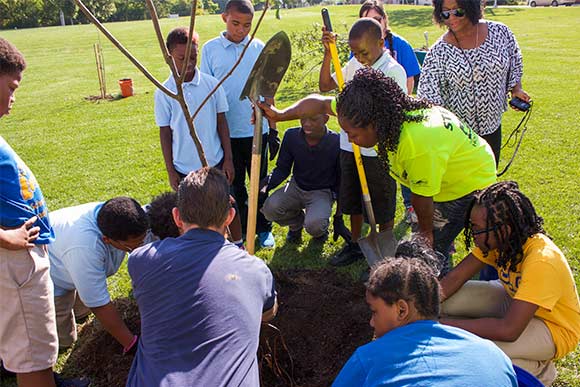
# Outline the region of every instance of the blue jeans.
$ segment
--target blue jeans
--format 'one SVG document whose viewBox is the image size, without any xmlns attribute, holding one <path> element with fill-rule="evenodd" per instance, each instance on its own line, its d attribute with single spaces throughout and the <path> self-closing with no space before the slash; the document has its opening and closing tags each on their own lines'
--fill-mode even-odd
<svg viewBox="0 0 580 387">
<path fill-rule="evenodd" d="M 440 277 L 442 277 L 450 271 L 452 266 L 449 251 L 452 243 L 464 227 L 467 208 L 473 199 L 474 191 L 472 193 L 451 201 L 434 203 L 433 226 L 433 235 L 434 241 L 433 246 L 435 250 L 441 253 L 444 259 L 440 264 Z"/>
</svg>

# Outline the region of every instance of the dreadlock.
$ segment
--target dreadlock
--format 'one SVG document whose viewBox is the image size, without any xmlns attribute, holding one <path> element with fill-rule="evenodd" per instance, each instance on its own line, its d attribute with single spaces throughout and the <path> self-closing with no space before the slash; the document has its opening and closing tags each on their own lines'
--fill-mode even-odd
<svg viewBox="0 0 580 387">
<path fill-rule="evenodd" d="M 486 209 L 487 214 L 486 223 L 486 228 L 491 229 L 498 243 L 498 251 L 497 266 L 510 271 L 514 271 L 523 258 L 523 246 L 529 237 L 538 233 L 546 234 L 543 228 L 543 220 L 536 212 L 529 198 L 520 191 L 517 183 L 512 181 L 504 181 L 492 185 L 476 194 L 467 211 L 464 230 L 466 249 L 470 249 L 473 236 L 469 218 L 472 210 L 476 206 Z M 489 233 L 486 233 L 485 245 L 488 246 Z M 508 225 L 510 230 L 509 234 L 506 227 L 498 227 L 498 226 Z"/>
<path fill-rule="evenodd" d="M 346 118 L 354 125 L 361 127 L 373 126 L 377 131 L 378 143 L 378 154 L 387 172 L 390 168 L 388 152 L 397 150 L 401 129 L 404 122 L 420 122 L 424 120 L 424 115 L 419 112 L 412 114 L 406 114 L 416 110 L 428 108 L 431 106 L 428 102 L 410 97 L 404 92 L 394 80 L 386 76 L 380 71 L 367 67 L 357 70 L 353 79 L 347 83 L 337 98 L 337 115 Z"/>
<path fill-rule="evenodd" d="M 400 258 L 393 258 L 384 260 L 371 274 L 366 287 L 369 293 L 384 300 L 388 305 L 392 305 L 398 300 L 402 299 L 408 302 L 413 302 L 416 309 L 424 318 L 435 318 L 439 315 L 440 295 L 440 286 L 436 276 L 432 268 L 422 260 L 414 257 L 402 257 Z"/>
</svg>

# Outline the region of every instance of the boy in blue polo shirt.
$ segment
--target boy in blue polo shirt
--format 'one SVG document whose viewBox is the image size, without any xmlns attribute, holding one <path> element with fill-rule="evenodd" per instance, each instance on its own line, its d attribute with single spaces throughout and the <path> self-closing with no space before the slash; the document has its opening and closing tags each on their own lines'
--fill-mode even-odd
<svg viewBox="0 0 580 387">
<path fill-rule="evenodd" d="M 246 174 L 250 172 L 253 134 L 254 128 L 250 122 L 252 114 L 251 102 L 247 99 L 240 101 L 239 97 L 249 75 L 265 44 L 259 40 L 255 38 L 249 45 L 239 65 L 223 84 L 229 107 L 226 115 L 230 130 L 231 144 L 235 174 L 233 185 L 235 198 L 241 214 L 243 228 L 247 222 L 247 206 L 248 194 L 245 186 Z M 202 49 L 201 71 L 221 79 L 230 71 L 249 41 L 248 35 L 251 28 L 254 12 L 254 8 L 250 0 L 230 0 L 226 5 L 222 18 L 226 25 L 226 30 L 217 37 L 207 42 Z M 264 120 L 262 146 L 262 161 L 260 175 L 261 180 L 267 175 L 267 167 L 266 156 L 269 145 L 270 161 L 275 157 L 280 145 L 275 123 Z M 260 246 L 266 248 L 275 248 L 275 242 L 271 232 L 272 226 L 266 219 L 259 211 L 256 225 Z M 260 199 L 259 208 L 264 204 Z"/>
</svg>

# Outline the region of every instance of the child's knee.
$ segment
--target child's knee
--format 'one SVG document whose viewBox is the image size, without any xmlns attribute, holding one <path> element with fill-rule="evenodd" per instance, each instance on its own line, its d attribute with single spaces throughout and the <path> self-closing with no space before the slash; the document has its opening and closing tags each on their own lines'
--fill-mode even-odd
<svg viewBox="0 0 580 387">
<path fill-rule="evenodd" d="M 328 230 L 329 226 L 329 219 L 319 218 L 314 219 L 306 219 L 304 225 L 307 232 L 309 234 L 313 237 L 317 237 L 321 236 Z"/>
</svg>

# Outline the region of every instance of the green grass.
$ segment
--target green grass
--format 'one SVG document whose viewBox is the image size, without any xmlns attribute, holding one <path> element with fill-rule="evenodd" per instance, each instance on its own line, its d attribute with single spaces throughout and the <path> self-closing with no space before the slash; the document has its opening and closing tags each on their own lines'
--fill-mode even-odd
<svg viewBox="0 0 580 387">
<path fill-rule="evenodd" d="M 91 25 L 24 30 L 0 31 L 0 35 L 17 45 L 26 56 L 29 66 L 25 73 L 12 114 L 0 120 L 0 132 L 35 172 L 51 209 L 55 209 L 127 194 L 146 204 L 152 196 L 169 189 L 153 114 L 153 86 Z M 577 132 L 580 120 L 580 62 L 577 49 L 580 38 L 580 8 L 503 8 L 486 11 L 486 18 L 506 23 L 516 35 L 524 55 L 524 87 L 534 99 L 535 105 L 528 132 L 514 164 L 506 177 L 518 181 L 545 219 L 547 230 L 568 258 L 578 284 L 580 284 L 580 198 L 578 191 L 580 176 Z M 108 29 L 162 82 L 170 72 L 164 63 L 150 21 L 107 24 Z M 284 245 L 285 229 L 274 227 L 278 247 L 274 252 L 258 251 L 257 255 L 268 261 L 272 268 L 308 267 L 313 268 L 326 266 L 327 259 L 340 247 L 340 243 L 327 243 L 322 249 L 306 241 L 298 247 Z M 424 45 L 423 31 L 428 31 L 431 45 L 443 32 L 431 23 L 430 7 L 388 6 L 391 28 L 416 47 Z M 265 41 L 279 29 L 288 32 L 305 30 L 320 22 L 320 7 L 282 10 L 282 20 L 276 20 L 273 13 L 268 14 L 257 36 Z M 98 103 L 85 101 L 84 97 L 99 93 L 92 44 L 100 41 L 104 50 L 108 92 L 118 93 L 117 79 L 132 77 L 136 95 L 130 98 Z M 580 386 L 580 349 L 558 363 L 559 375 L 557 385 Z M 203 42 L 217 35 L 224 27 L 219 15 L 198 17 L 196 26 Z M 330 7 L 335 26 L 350 25 L 357 17 L 358 6 Z M 285 105 L 312 91 L 295 83 L 282 85 L 278 98 Z M 131 287 L 125 271 L 110 279 L 111 291 L 117 297 L 127 295 Z M 522 115 L 510 111 L 505 114 L 503 124 L 505 134 L 515 126 Z M 161 20 L 164 35 L 173 27 L 188 24 L 187 18 Z M 356 277 L 363 268 L 361 264 L 342 270 Z M 503 164 L 511 153 L 510 149 L 503 151 Z M 284 129 L 297 124 L 293 122 L 280 125 Z M 331 127 L 338 127 L 332 119 Z"/>
</svg>

